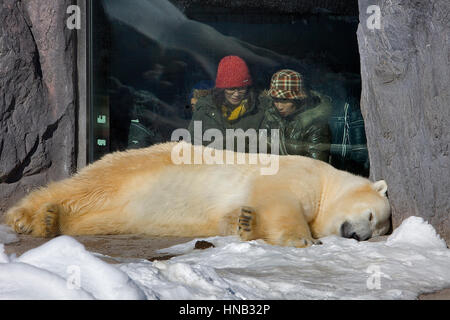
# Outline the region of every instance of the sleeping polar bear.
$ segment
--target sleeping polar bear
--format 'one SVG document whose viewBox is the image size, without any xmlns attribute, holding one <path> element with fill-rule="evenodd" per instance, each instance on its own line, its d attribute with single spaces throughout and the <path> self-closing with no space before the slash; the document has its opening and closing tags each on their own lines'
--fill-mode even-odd
<svg viewBox="0 0 450 320">
<path fill-rule="evenodd" d="M 271 244 L 284 246 L 307 247 L 320 241 L 314 240 L 331 234 L 361 240 L 386 233 L 390 226 L 390 207 L 386 196 L 387 186 L 383 180 L 373 183 L 367 179 L 336 169 L 324 162 L 301 156 L 278 156 L 279 170 L 275 175 L 260 175 L 261 164 L 257 164 L 207 165 L 174 164 L 170 155 L 177 142 L 156 145 L 146 148 L 113 153 L 88 166 L 72 177 L 32 192 L 6 213 L 6 221 L 16 232 L 45 237 L 51 237 L 59 234 L 76 235 L 113 234 L 144 234 L 152 236 L 167 236 L 200 237 L 238 234 L 242 240 L 262 239 Z M 188 145 L 193 152 L 203 152 L 205 147 Z M 235 156 L 240 154 L 226 151 L 228 155 Z"/>
</svg>

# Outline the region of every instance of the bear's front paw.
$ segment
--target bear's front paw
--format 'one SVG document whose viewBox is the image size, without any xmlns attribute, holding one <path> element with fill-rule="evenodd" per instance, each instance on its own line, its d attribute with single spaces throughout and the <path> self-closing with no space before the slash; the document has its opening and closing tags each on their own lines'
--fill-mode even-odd
<svg viewBox="0 0 450 320">
<path fill-rule="evenodd" d="M 249 207 L 242 207 L 241 209 L 241 213 L 239 217 L 238 226 L 238 233 L 241 239 L 241 240 L 245 241 L 257 239 L 255 237 L 256 215 L 256 214 L 253 208 Z"/>
</svg>

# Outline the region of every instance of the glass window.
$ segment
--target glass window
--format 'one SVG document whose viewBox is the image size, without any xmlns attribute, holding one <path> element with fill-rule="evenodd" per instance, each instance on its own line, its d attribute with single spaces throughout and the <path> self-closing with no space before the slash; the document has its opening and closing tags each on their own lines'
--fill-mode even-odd
<svg viewBox="0 0 450 320">
<path fill-rule="evenodd" d="M 338 168 L 368 176 L 369 170 L 364 124 L 359 105 L 361 91 L 358 48 L 356 34 L 358 16 L 338 15 L 319 10 L 305 14 L 293 12 L 278 12 L 268 8 L 239 9 L 208 5 L 208 1 L 187 7 L 181 1 L 155 0 L 110 0 L 106 1 L 90 1 L 90 76 L 91 102 L 89 150 L 90 161 L 95 161 L 108 152 L 149 146 L 156 143 L 170 141 L 172 132 L 177 128 L 188 128 L 193 112 L 191 102 L 194 87 L 207 91 L 215 79 L 219 60 L 228 55 L 237 55 L 246 61 L 253 79 L 253 89 L 259 93 L 269 89 L 271 77 L 278 70 L 291 69 L 301 73 L 308 88 L 330 98 L 333 107 L 328 122 L 331 137 L 329 162 Z"/>
</svg>

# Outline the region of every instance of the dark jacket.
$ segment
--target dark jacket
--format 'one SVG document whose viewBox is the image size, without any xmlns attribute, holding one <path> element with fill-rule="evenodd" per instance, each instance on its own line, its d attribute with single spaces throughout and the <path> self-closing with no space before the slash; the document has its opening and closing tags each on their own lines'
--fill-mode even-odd
<svg viewBox="0 0 450 320">
<path fill-rule="evenodd" d="M 233 121 L 229 121 L 222 116 L 222 111 L 213 102 L 212 94 L 208 94 L 207 96 L 199 98 L 195 106 L 195 110 L 188 128 L 191 136 L 192 142 L 194 142 L 194 121 L 202 121 L 202 136 L 207 129 L 218 129 L 223 136 L 223 149 L 226 149 L 226 129 L 242 129 L 244 132 L 250 129 L 255 129 L 257 131 L 261 126 L 264 115 L 264 110 L 267 106 L 261 105 L 265 100 L 256 99 L 252 105 L 248 105 L 245 113 L 239 118 Z M 209 145 L 211 141 L 202 141 L 202 145 Z M 247 139 L 246 144 L 245 151 L 248 152 L 249 148 Z M 237 141 L 235 138 L 234 145 L 234 151 L 236 151 Z M 201 144 L 198 140 L 196 143 Z M 195 138 L 203 138 L 198 136 Z"/>
<path fill-rule="evenodd" d="M 367 146 L 367 142 L 365 133 L 364 122 L 360 109 L 358 100 L 349 96 L 347 99 L 334 99 L 333 102 L 334 105 L 333 112 L 329 120 L 329 124 L 332 135 L 331 158 L 331 164 L 337 168 L 351 172 L 360 175 L 369 176 L 369 160 Z"/>
<path fill-rule="evenodd" d="M 300 155 L 309 157 L 327 162 L 329 161 L 329 157 L 331 138 L 328 123 L 328 119 L 331 113 L 332 107 L 330 98 L 313 91 L 313 95 L 316 96 L 316 102 L 308 105 L 301 109 L 286 117 L 282 117 L 272 102 L 271 107 L 265 111 L 265 116 L 262 127 L 268 131 L 268 136 L 270 136 L 270 129 L 280 129 L 280 155 Z"/>
<path fill-rule="evenodd" d="M 155 125 L 152 121 L 146 114 L 148 111 L 148 106 L 144 105 L 135 104 L 130 112 L 131 120 L 129 128 L 128 141 L 128 149 L 134 149 L 147 147 L 154 144 L 159 143 L 165 142 L 164 138 Z"/>
</svg>

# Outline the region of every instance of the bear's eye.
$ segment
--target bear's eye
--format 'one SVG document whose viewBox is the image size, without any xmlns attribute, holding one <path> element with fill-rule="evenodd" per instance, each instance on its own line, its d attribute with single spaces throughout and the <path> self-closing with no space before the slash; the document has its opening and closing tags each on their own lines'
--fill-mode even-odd
<svg viewBox="0 0 450 320">
<path fill-rule="evenodd" d="M 370 211 L 369 220 L 370 221 L 372 221 L 373 217 L 373 213 L 371 212 Z"/>
</svg>

